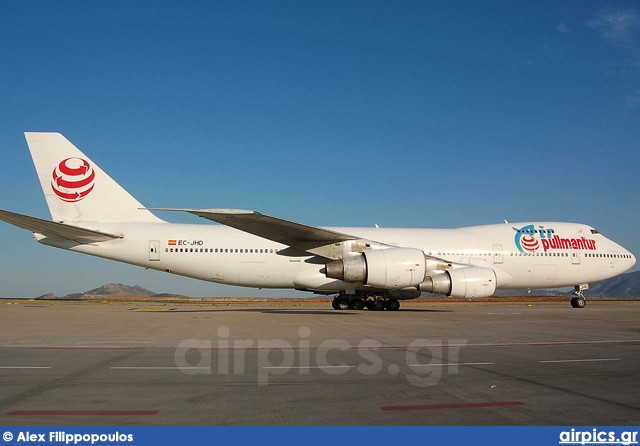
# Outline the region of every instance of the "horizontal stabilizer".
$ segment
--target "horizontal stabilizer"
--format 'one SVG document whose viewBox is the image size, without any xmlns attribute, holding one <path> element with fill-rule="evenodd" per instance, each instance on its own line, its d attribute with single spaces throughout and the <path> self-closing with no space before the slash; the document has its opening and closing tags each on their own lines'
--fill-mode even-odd
<svg viewBox="0 0 640 446">
<path fill-rule="evenodd" d="M 123 236 L 106 233 L 41 219 L 0 209 L 0 219 L 15 226 L 49 237 L 58 238 L 74 241 L 80 243 L 94 243 L 123 238 Z"/>
</svg>

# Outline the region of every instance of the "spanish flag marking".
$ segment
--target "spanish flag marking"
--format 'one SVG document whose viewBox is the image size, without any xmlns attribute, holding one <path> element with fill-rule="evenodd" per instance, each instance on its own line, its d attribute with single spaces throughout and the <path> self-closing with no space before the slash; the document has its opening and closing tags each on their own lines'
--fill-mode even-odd
<svg viewBox="0 0 640 446">
<path fill-rule="evenodd" d="M 168 245 L 173 246 L 171 245 L 176 245 L 176 240 L 169 240 L 168 243 Z"/>
</svg>

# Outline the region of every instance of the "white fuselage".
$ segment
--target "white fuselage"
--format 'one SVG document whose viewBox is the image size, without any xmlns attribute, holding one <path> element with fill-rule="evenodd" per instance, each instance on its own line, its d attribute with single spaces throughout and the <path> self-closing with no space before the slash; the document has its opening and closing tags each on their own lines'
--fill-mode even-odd
<svg viewBox="0 0 640 446">
<path fill-rule="evenodd" d="M 536 222 L 478 226 L 453 229 L 328 228 L 335 231 L 394 246 L 421 249 L 426 255 L 459 265 L 466 265 L 490 268 L 496 272 L 497 289 L 540 288 L 570 286 L 595 282 L 613 277 L 631 268 L 635 263 L 635 257 L 623 247 L 608 239 L 589 226 L 575 223 Z M 291 288 L 315 291 L 367 290 L 366 285 L 330 279 L 320 272 L 323 264 L 313 263 L 312 256 L 294 257 L 278 254 L 287 246 L 224 226 L 163 223 L 82 223 L 83 227 L 124 235 L 122 239 L 92 244 L 68 244 L 41 239 L 42 243 L 157 270 L 223 284 L 261 288 Z"/>
</svg>

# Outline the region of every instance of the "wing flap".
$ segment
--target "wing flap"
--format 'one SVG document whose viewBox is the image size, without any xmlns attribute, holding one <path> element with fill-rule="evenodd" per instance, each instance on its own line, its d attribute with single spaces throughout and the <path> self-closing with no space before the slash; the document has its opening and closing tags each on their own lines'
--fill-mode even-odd
<svg viewBox="0 0 640 446">
<path fill-rule="evenodd" d="M 0 220 L 29 231 L 51 237 L 74 241 L 80 243 L 91 243 L 100 242 L 122 238 L 123 236 L 87 229 L 65 224 L 41 219 L 0 209 Z"/>
</svg>

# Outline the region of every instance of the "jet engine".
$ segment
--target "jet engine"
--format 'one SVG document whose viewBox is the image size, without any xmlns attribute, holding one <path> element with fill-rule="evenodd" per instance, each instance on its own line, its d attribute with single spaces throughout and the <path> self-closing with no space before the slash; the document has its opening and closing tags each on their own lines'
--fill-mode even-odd
<svg viewBox="0 0 640 446">
<path fill-rule="evenodd" d="M 444 272 L 428 276 L 425 279 L 419 286 L 419 291 L 430 292 L 460 298 L 481 298 L 491 296 L 495 291 L 497 282 L 495 273 L 491 268 L 473 267 L 464 267 L 444 271 Z"/>
<path fill-rule="evenodd" d="M 426 273 L 426 260 L 422 250 L 410 248 L 388 248 L 368 251 L 331 262 L 320 271 L 330 278 L 351 282 L 361 282 L 372 287 L 384 289 L 400 289 L 410 287 L 416 287 L 424 281 Z"/>
</svg>

